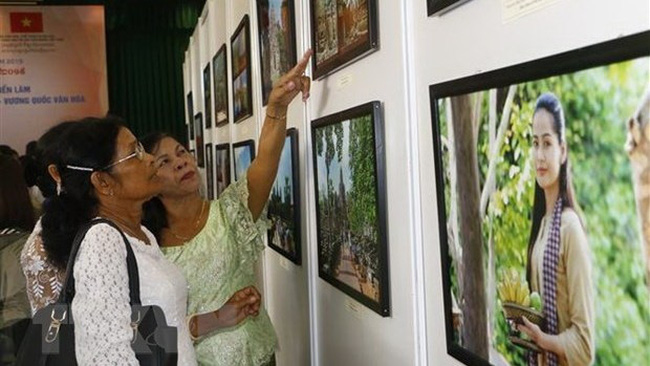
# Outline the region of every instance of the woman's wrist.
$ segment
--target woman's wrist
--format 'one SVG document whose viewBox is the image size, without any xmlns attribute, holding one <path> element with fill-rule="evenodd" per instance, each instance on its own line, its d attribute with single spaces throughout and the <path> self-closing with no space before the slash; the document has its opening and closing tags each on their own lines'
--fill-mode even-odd
<svg viewBox="0 0 650 366">
<path fill-rule="evenodd" d="M 219 309 L 212 311 L 212 313 L 214 321 L 214 330 L 222 329 L 224 326 L 221 318 L 219 315 Z"/>
<path fill-rule="evenodd" d="M 549 351 L 546 337 L 546 334 L 542 332 L 540 332 L 538 336 L 534 339 L 533 338 L 533 342 L 539 346 L 541 348 L 547 351 Z"/>
<path fill-rule="evenodd" d="M 187 317 L 187 324 L 191 339 L 195 341 L 208 334 L 216 330 L 223 328 L 223 324 L 219 316 L 218 310 L 210 312 L 201 314 L 193 314 Z"/>
<path fill-rule="evenodd" d="M 266 116 L 271 119 L 278 120 L 286 120 L 287 110 L 288 110 L 287 106 L 276 104 L 269 103 L 266 110 Z"/>
<path fill-rule="evenodd" d="M 195 341 L 199 339 L 198 328 L 198 319 L 195 313 L 187 317 L 187 326 L 189 333 L 189 335 L 192 341 Z"/>
<path fill-rule="evenodd" d="M 561 357 L 564 357 L 564 352 L 561 345 L 558 341 L 558 337 L 547 333 L 541 332 L 536 342 L 538 346 L 548 352 L 552 352 L 556 354 Z"/>
</svg>

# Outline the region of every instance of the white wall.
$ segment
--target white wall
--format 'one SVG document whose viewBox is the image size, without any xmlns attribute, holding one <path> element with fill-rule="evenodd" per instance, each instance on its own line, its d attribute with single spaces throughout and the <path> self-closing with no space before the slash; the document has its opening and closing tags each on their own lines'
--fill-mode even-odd
<svg viewBox="0 0 650 366">
<path fill-rule="evenodd" d="M 313 168 L 310 161 L 308 172 L 309 180 L 308 199 L 310 212 L 309 221 L 313 292 L 315 354 L 314 365 L 413 365 L 416 361 L 416 342 L 415 338 L 412 252 L 413 244 L 411 181 L 409 150 L 409 133 L 404 33 L 404 1 L 380 0 L 378 9 L 380 47 L 378 51 L 312 84 L 311 98 L 309 104 L 309 119 L 312 120 L 374 100 L 383 102 L 386 163 L 388 243 L 389 260 L 391 317 L 384 318 L 360 304 L 318 277 L 316 245 L 315 198 Z"/>
<path fill-rule="evenodd" d="M 423 288 L 418 289 L 418 293 L 424 293 L 426 301 L 426 341 L 424 345 L 429 365 L 462 365 L 447 354 L 444 333 L 444 324 L 440 259 L 437 209 L 431 121 L 428 86 L 433 84 L 532 60 L 650 29 L 650 3 L 646 0 L 628 0 L 624 2 L 614 2 L 607 0 L 560 0 L 546 8 L 504 25 L 501 16 L 501 2 L 497 0 L 472 0 L 440 17 L 427 17 L 426 1 L 409 1 L 408 17 L 409 23 L 408 37 L 412 46 L 413 83 L 412 88 L 416 97 L 414 115 L 414 135 L 418 136 L 416 156 L 418 161 L 413 174 L 419 181 L 419 195 L 421 204 L 421 217 L 422 257 L 416 261 L 415 266 L 424 269 Z"/>
<path fill-rule="evenodd" d="M 309 365 L 312 357 L 310 340 L 309 263 L 310 243 L 308 237 L 307 206 L 303 204 L 301 208 L 301 266 L 296 265 L 271 248 L 265 249 L 265 285 L 268 310 L 278 335 L 280 347 L 276 354 L 277 365 Z M 306 173 L 308 158 L 306 140 L 309 131 L 305 116 L 306 108 L 298 96 L 288 109 L 287 127 L 298 129 L 300 180 L 300 197 L 305 203 L 308 184 Z M 259 109 L 258 118 L 261 123 L 267 107 L 262 108 L 261 73 L 257 19 L 256 1 L 251 1 L 251 12 L 254 76 L 258 83 L 254 91 L 254 98 L 258 101 L 255 114 Z M 295 6 L 297 56 L 299 59 L 306 49 L 304 34 L 307 30 L 302 15 L 303 1 L 296 1 Z"/>
<path fill-rule="evenodd" d="M 233 114 L 233 94 L 231 82 L 228 83 L 229 93 L 229 112 L 230 124 L 215 128 L 213 119 L 212 128 L 204 130 L 205 143 L 235 143 L 250 139 L 255 140 L 257 150 L 261 127 L 265 111 L 262 102 L 256 4 L 255 0 L 207 0 L 190 45 L 189 60 L 186 56 L 186 63 L 194 67 L 191 77 L 194 98 L 195 112 L 203 111 L 203 99 L 202 72 L 205 67 L 212 59 L 222 44 L 226 44 L 228 59 L 228 80 L 232 80 L 231 48 L 230 39 L 245 14 L 249 15 L 251 55 L 253 115 L 236 124 L 232 124 Z M 279 348 L 275 354 L 279 365 L 307 365 L 311 362 L 309 306 L 307 228 L 303 219 L 303 251 L 302 266 L 297 266 L 271 249 L 266 249 L 258 268 L 258 286 L 264 297 L 264 303 L 275 327 L 279 340 Z M 305 135 L 309 130 L 305 130 L 305 106 L 298 101 L 292 104 L 288 112 L 288 127 L 294 127 L 299 130 L 300 154 L 299 158 L 302 166 L 306 163 L 305 148 Z M 298 54 L 304 52 L 301 4 L 296 4 L 297 36 Z M 301 169 L 301 193 L 304 198 L 306 185 L 304 173 L 306 169 Z M 306 208 L 302 207 L 303 218 L 308 214 Z M 194 59 L 198 55 L 201 64 Z"/>
<path fill-rule="evenodd" d="M 302 230 L 302 266 L 296 266 L 270 249 L 266 250 L 261 269 L 266 305 L 277 330 L 280 346 L 277 356 L 279 365 L 461 365 L 447 354 L 445 338 L 432 135 L 428 86 L 433 84 L 528 61 L 650 29 L 650 3 L 646 0 L 627 0 L 624 5 L 606 0 L 559 0 L 548 7 L 506 24 L 502 23 L 501 0 L 473 0 L 439 17 L 427 17 L 426 0 L 379 0 L 380 50 L 312 84 L 311 98 L 305 106 L 297 100 L 290 107 L 288 125 L 299 129 Z M 383 101 L 386 161 L 391 316 L 384 319 L 318 277 L 316 241 L 315 197 L 310 135 L 310 120 L 362 104 L 372 100 Z M 253 95 L 253 116 L 240 123 L 206 131 L 206 141 L 233 143 L 258 136 L 264 113 L 261 100 L 256 4 L 255 0 L 208 0 L 207 23 L 212 29 L 193 35 L 185 68 L 190 75 L 196 113 L 203 110 L 201 75 L 205 61 L 197 47 L 208 47 L 209 61 L 224 41 L 227 45 L 230 61 L 230 37 L 244 14 L 250 15 Z M 298 57 L 310 46 L 309 1 L 297 0 L 296 5 Z"/>
</svg>

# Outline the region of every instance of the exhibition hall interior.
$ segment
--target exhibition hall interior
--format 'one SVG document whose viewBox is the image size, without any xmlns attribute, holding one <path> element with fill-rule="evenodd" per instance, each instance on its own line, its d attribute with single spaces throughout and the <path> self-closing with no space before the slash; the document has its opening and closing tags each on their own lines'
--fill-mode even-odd
<svg viewBox="0 0 650 366">
<path fill-rule="evenodd" d="M 0 0 L 0 365 L 143 364 L 277 366 L 650 365 L 650 1 L 644 0 L 243 0 Z"/>
</svg>

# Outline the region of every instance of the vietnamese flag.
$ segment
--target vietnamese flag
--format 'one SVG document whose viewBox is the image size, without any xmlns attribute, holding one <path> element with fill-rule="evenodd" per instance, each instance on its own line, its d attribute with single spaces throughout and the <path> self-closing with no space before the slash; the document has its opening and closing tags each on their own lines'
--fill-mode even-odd
<svg viewBox="0 0 650 366">
<path fill-rule="evenodd" d="M 10 12 L 10 31 L 13 33 L 43 33 L 43 22 L 42 13 L 38 12 Z"/>
</svg>

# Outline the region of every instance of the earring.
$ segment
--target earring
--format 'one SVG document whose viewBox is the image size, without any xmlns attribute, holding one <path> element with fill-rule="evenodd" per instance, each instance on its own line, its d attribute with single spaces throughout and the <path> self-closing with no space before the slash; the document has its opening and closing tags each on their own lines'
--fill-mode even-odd
<svg viewBox="0 0 650 366">
<path fill-rule="evenodd" d="M 63 191 L 63 190 L 61 182 L 57 182 L 56 185 L 56 192 L 57 196 L 60 196 Z"/>
</svg>

